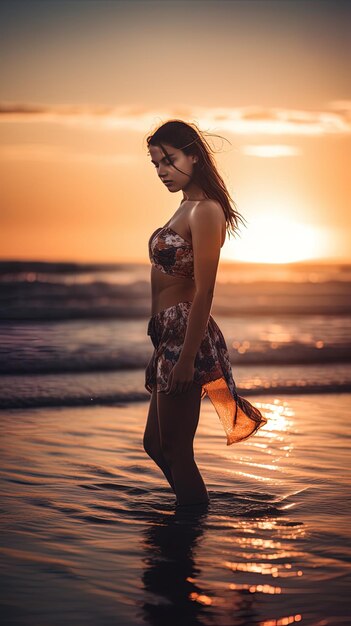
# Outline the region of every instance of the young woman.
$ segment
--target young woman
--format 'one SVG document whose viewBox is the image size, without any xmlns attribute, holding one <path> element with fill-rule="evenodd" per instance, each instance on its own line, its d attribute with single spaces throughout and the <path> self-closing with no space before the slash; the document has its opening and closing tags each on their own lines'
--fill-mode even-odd
<svg viewBox="0 0 351 626">
<path fill-rule="evenodd" d="M 159 178 L 172 194 L 182 190 L 183 198 L 179 207 L 166 225 L 155 230 L 148 241 L 151 273 L 152 309 L 147 331 L 155 348 L 145 372 L 145 388 L 152 394 L 143 441 L 145 451 L 161 469 L 177 497 L 177 507 L 193 504 L 206 504 L 210 501 L 206 488 L 194 459 L 193 442 L 199 419 L 201 399 L 208 395 L 216 410 L 227 436 L 227 445 L 247 439 L 267 422 L 258 409 L 237 394 L 226 344 L 218 325 L 210 314 L 221 247 L 224 243 L 227 229 L 236 227 L 240 214 L 231 208 L 229 194 L 212 158 L 211 149 L 200 130 L 196 126 L 179 120 L 169 120 L 147 138 L 148 151 Z"/>
</svg>

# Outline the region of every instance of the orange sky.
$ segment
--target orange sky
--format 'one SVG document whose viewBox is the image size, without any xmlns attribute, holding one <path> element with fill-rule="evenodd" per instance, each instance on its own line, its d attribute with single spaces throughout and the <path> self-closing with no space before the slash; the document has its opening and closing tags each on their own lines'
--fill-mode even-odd
<svg viewBox="0 0 351 626">
<path fill-rule="evenodd" d="M 221 258 L 268 261 L 273 250 L 277 261 L 304 257 L 351 261 L 350 161 L 351 87 L 347 64 L 351 46 L 347 31 L 351 10 L 346 2 L 255 2 L 83 2 L 3 2 L 0 11 L 0 60 L 2 80 L 0 117 L 1 221 L 1 259 L 17 259 L 81 261 L 148 261 L 147 240 L 153 229 L 166 223 L 182 199 L 182 193 L 171 194 L 160 182 L 146 152 L 145 138 L 159 123 L 174 117 L 199 124 L 200 129 L 225 136 L 231 143 L 215 141 L 217 165 L 240 212 L 247 220 L 247 228 L 241 227 L 241 238 L 226 243 Z"/>
</svg>

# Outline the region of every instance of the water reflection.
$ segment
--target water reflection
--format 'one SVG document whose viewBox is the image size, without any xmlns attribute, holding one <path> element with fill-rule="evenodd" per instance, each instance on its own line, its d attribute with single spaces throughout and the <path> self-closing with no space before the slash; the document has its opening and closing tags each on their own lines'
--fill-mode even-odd
<svg viewBox="0 0 351 626">
<path fill-rule="evenodd" d="M 233 595 L 232 591 L 233 587 L 229 587 L 219 595 L 216 582 L 213 591 L 203 582 L 198 579 L 207 572 L 202 572 L 196 561 L 196 550 L 203 536 L 208 515 L 207 511 L 186 514 L 177 510 L 173 515 L 162 515 L 149 527 L 145 531 L 143 541 L 145 569 L 142 576 L 146 597 L 142 607 L 142 620 L 153 626 L 169 626 L 183 624 L 194 626 L 212 623 L 223 623 L 217 619 L 228 618 L 231 625 L 243 626 L 247 624 L 246 618 L 250 616 L 258 624 L 258 616 L 254 609 L 255 596 L 246 590 L 239 590 Z M 234 611 L 237 617 L 232 617 Z"/>
<path fill-rule="evenodd" d="M 143 620 L 150 625 L 195 624 L 203 624 L 202 617 L 210 600 L 210 596 L 196 582 L 200 572 L 195 563 L 194 551 L 204 532 L 204 525 L 207 515 L 207 510 L 200 510 L 196 512 L 187 514 L 180 510 L 176 510 L 174 514 L 166 515 L 160 515 L 159 519 L 145 530 L 143 545 L 145 553 L 145 569 L 142 576 L 142 580 L 146 594 L 146 599 L 143 605 Z"/>
<path fill-rule="evenodd" d="M 246 626 L 250 624 L 261 626 L 278 626 L 301 621 L 301 611 L 286 613 L 286 594 L 296 593 L 296 581 L 303 577 L 302 565 L 307 557 L 299 544 L 305 535 L 304 524 L 287 518 L 284 512 L 286 497 L 277 498 L 270 494 L 227 494 L 215 491 L 211 495 L 211 506 L 201 511 L 188 513 L 178 510 L 153 516 L 143 533 L 142 544 L 144 569 L 142 575 L 144 596 L 139 617 L 149 626 L 165 626 L 223 624 L 234 626 Z M 274 598 L 274 604 L 264 606 L 262 598 L 270 596 Z M 272 619 L 270 612 L 278 613 L 279 617 Z"/>
</svg>

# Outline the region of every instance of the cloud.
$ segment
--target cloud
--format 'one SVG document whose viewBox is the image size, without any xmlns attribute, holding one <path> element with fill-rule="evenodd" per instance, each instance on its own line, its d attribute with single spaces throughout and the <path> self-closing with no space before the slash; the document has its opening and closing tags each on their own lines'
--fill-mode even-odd
<svg viewBox="0 0 351 626">
<path fill-rule="evenodd" d="M 343 111 L 347 113 L 349 115 L 351 115 L 351 100 L 337 100 L 329 102 L 329 106 L 333 109 Z"/>
<path fill-rule="evenodd" d="M 240 150 L 244 155 L 251 156 L 267 158 L 287 157 L 294 156 L 299 156 L 302 151 L 298 148 L 294 146 L 284 145 L 280 145 L 276 144 L 274 145 L 249 145 L 243 146 Z"/>
<path fill-rule="evenodd" d="M 338 100 L 327 103 L 323 110 L 307 110 L 250 106 L 234 108 L 179 107 L 162 111 L 152 111 L 142 106 L 116 107 L 93 105 L 41 105 L 0 103 L 0 123 L 49 123 L 69 125 L 101 130 L 127 130 L 140 132 L 145 136 L 150 133 L 161 123 L 169 119 L 178 118 L 197 123 L 205 132 L 214 133 L 223 131 L 238 135 L 262 135 L 279 136 L 283 135 L 302 136 L 320 136 L 333 134 L 344 135 L 351 133 L 351 100 Z"/>
</svg>

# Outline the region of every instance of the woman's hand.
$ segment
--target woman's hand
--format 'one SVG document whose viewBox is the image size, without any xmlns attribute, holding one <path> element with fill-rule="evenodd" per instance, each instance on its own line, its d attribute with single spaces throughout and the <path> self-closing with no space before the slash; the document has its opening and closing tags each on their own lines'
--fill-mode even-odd
<svg viewBox="0 0 351 626">
<path fill-rule="evenodd" d="M 178 359 L 178 360 L 172 369 L 169 376 L 167 386 L 165 390 L 166 394 L 178 395 L 176 394 L 184 393 L 189 390 L 192 385 L 194 378 L 194 373 L 195 369 L 193 360 L 185 359 Z"/>
</svg>

